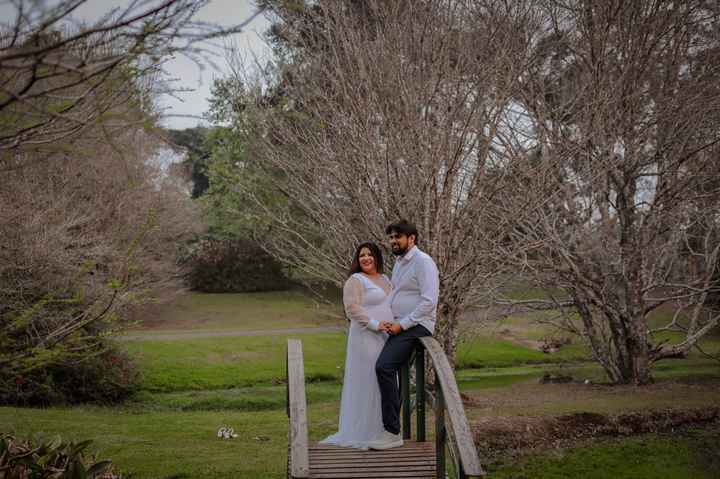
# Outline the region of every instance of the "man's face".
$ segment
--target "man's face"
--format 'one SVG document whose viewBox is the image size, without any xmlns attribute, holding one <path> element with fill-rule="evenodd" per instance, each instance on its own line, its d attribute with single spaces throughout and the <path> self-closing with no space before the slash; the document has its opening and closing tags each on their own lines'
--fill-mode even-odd
<svg viewBox="0 0 720 479">
<path fill-rule="evenodd" d="M 393 254 L 397 256 L 401 256 L 405 254 L 414 244 L 415 235 L 408 236 L 404 234 L 392 232 L 388 236 L 391 249 Z"/>
</svg>

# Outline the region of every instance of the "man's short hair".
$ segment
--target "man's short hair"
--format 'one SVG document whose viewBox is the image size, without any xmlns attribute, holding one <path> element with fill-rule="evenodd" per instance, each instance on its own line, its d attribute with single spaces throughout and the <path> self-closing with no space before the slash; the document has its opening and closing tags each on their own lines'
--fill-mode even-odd
<svg viewBox="0 0 720 479">
<path fill-rule="evenodd" d="M 418 244 L 419 240 L 419 237 L 417 229 L 414 224 L 411 223 L 404 219 L 402 219 L 394 223 L 389 224 L 386 228 L 385 233 L 389 234 L 393 233 L 406 235 L 408 237 L 412 235 L 415 236 L 415 244 Z"/>
</svg>

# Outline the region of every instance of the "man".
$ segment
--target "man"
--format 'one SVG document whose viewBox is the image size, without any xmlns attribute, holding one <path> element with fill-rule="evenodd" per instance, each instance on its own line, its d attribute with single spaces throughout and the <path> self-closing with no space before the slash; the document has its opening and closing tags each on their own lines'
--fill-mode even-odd
<svg viewBox="0 0 720 479">
<path fill-rule="evenodd" d="M 432 335 L 435 327 L 439 288 L 439 278 L 437 266 L 431 257 L 418 248 L 418 233 L 415 226 L 404 220 L 389 225 L 386 229 L 393 254 L 397 256 L 391 279 L 393 287 L 390 300 L 394 319 L 393 323 L 382 321 L 379 329 L 386 331 L 390 335 L 376 363 L 376 373 L 380 389 L 383 426 L 385 430 L 384 436 L 369 445 L 374 449 L 387 449 L 402 446 L 403 442 L 400 432 L 400 393 L 398 385 L 398 372 L 403 364 L 407 362 L 415 347 L 417 338 Z"/>
</svg>

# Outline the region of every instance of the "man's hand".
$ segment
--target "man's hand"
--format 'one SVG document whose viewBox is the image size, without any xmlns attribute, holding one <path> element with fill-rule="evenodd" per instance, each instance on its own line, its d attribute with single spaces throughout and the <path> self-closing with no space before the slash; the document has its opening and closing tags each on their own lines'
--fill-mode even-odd
<svg viewBox="0 0 720 479">
<path fill-rule="evenodd" d="M 392 325 L 393 324 L 387 321 L 380 321 L 378 328 L 378 331 L 389 333 Z"/>
<path fill-rule="evenodd" d="M 392 323 L 394 324 L 391 324 L 388 330 L 388 333 L 392 335 L 396 335 L 402 332 L 402 328 L 400 324 L 396 323 Z"/>
</svg>

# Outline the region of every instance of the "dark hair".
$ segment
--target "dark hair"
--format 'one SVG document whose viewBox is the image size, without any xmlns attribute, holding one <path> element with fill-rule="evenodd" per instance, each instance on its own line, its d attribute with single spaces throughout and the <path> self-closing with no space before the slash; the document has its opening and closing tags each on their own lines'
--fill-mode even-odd
<svg viewBox="0 0 720 479">
<path fill-rule="evenodd" d="M 366 242 L 359 245 L 356 249 L 349 271 L 349 276 L 355 273 L 362 272 L 359 261 L 359 257 L 360 253 L 363 248 L 368 248 L 374 258 L 377 273 L 382 274 L 384 269 L 382 253 L 379 247 L 374 242 Z"/>
<path fill-rule="evenodd" d="M 414 224 L 411 223 L 404 219 L 402 219 L 394 223 L 389 224 L 386 228 L 385 233 L 388 234 L 395 233 L 404 235 L 408 237 L 412 235 L 415 236 L 415 244 L 417 245 L 419 242 L 419 235 L 417 229 Z"/>
</svg>

